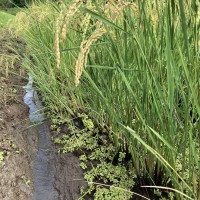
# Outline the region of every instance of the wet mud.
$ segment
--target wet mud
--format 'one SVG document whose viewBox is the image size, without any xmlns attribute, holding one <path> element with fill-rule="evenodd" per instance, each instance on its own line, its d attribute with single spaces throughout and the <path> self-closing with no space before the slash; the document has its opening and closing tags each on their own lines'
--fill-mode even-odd
<svg viewBox="0 0 200 200">
<path fill-rule="evenodd" d="M 83 179 L 83 172 L 79 165 L 79 158 L 72 153 L 59 155 L 54 145 L 51 141 L 51 133 L 49 130 L 49 122 L 42 113 L 42 119 L 41 118 L 36 111 L 37 116 L 30 116 L 30 112 L 35 113 L 24 102 L 24 97 L 27 93 L 23 87 L 27 85 L 29 76 L 24 73 L 22 76 L 21 59 L 12 60 L 12 67 L 8 70 L 3 58 L 1 59 L 0 66 L 0 152 L 3 152 L 3 160 L 0 164 L 0 200 L 7 200 L 76 200 L 80 195 L 80 188 L 84 183 L 75 179 Z M 15 39 L 7 40 L 0 40 L 0 53 L 9 55 L 9 57 L 18 56 L 8 48 L 7 50 L 8 43 L 19 50 L 21 56 L 25 48 L 24 43 Z M 13 73 L 8 73 L 9 70 Z"/>
</svg>

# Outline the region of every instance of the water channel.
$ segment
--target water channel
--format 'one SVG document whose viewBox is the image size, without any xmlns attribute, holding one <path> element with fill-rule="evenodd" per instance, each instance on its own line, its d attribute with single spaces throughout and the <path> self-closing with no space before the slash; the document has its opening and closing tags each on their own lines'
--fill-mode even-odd
<svg viewBox="0 0 200 200">
<path fill-rule="evenodd" d="M 48 124 L 45 119 L 46 119 L 43 111 L 44 109 L 38 97 L 37 91 L 33 87 L 33 78 L 29 74 L 29 79 L 28 83 L 24 88 L 26 93 L 24 97 L 24 102 L 29 108 L 29 117 L 32 124 L 36 127 L 38 135 L 38 151 L 35 158 L 33 167 L 34 183 L 34 191 L 33 196 L 31 200 L 58 200 L 59 198 L 58 192 L 56 191 L 54 186 L 55 178 L 55 165 L 54 161 L 55 156 L 53 150 L 50 139 L 50 133 L 49 129 Z"/>
</svg>

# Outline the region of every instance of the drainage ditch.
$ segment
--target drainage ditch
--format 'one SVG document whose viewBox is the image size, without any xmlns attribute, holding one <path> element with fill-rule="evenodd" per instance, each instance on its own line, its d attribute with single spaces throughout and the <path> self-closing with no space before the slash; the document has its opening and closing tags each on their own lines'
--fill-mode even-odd
<svg viewBox="0 0 200 200">
<path fill-rule="evenodd" d="M 45 116 L 43 111 L 44 109 L 38 97 L 37 91 L 33 87 L 33 79 L 29 74 L 29 79 L 28 83 L 24 88 L 26 93 L 24 97 L 24 102 L 29 108 L 29 117 L 32 124 L 36 127 L 38 135 L 38 149 L 34 163 L 33 167 L 34 185 L 34 191 L 32 200 L 42 200 L 40 199 L 49 200 L 59 200 L 59 195 L 54 185 L 55 179 L 55 153 L 53 152 L 53 148 L 50 139 L 50 132 L 48 124 L 45 119 Z"/>
</svg>

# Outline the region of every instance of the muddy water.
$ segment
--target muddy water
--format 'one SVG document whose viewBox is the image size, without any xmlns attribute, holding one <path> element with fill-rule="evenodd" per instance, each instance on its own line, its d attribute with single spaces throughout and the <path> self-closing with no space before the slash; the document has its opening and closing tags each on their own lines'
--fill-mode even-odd
<svg viewBox="0 0 200 200">
<path fill-rule="evenodd" d="M 34 179 L 34 193 L 32 199 L 33 200 L 57 200 L 59 199 L 59 195 L 57 191 L 54 186 L 55 178 L 55 165 L 54 160 L 55 162 L 55 156 L 53 152 L 53 148 L 50 141 L 50 133 L 47 122 L 45 122 L 45 116 L 43 112 L 43 108 L 41 102 L 40 102 L 36 91 L 34 90 L 33 85 L 33 79 L 30 75 L 29 78 L 29 82 L 24 88 L 26 92 L 24 99 L 25 104 L 27 104 L 29 108 L 29 116 L 30 120 L 36 127 L 38 134 L 38 141 L 39 139 L 38 149 L 34 163 L 33 169 Z"/>
</svg>

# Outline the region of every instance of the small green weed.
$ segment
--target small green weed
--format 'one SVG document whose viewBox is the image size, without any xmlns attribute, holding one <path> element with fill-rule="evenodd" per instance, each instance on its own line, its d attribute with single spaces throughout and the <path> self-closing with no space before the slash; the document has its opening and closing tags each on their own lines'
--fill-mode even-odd
<svg viewBox="0 0 200 200">
<path fill-rule="evenodd" d="M 23 181 L 26 186 L 30 186 L 31 182 L 26 176 L 21 176 L 22 181 Z"/>
<path fill-rule="evenodd" d="M 0 151 L 0 164 L 2 164 L 4 159 L 4 152 L 2 151 Z"/>
<path fill-rule="evenodd" d="M 118 189 L 122 188 L 126 190 L 130 190 L 134 186 L 135 182 L 136 175 L 133 169 L 132 162 L 130 162 L 124 166 L 125 153 L 119 152 L 118 165 L 112 164 L 115 151 L 114 145 L 112 143 L 108 138 L 103 135 L 99 128 L 95 126 L 93 121 L 85 114 L 78 114 L 77 118 L 75 118 L 71 121 L 71 125 L 67 124 L 68 129 L 68 133 L 63 133 L 62 128 L 58 128 L 63 125 L 52 125 L 51 128 L 58 134 L 54 134 L 54 141 L 58 146 L 60 153 L 65 153 L 77 151 L 81 152 L 80 159 L 80 167 L 85 170 L 84 179 L 88 182 L 89 188 L 82 188 L 81 191 L 82 196 L 80 199 L 84 198 L 84 196 L 94 193 L 94 199 L 121 199 L 122 197 L 127 200 L 131 198 L 132 193 Z M 109 189 L 103 186 L 92 184 L 96 181 L 100 181 L 101 183 L 108 184 L 108 182 L 111 186 Z M 87 154 L 83 153 L 87 150 Z"/>
</svg>

